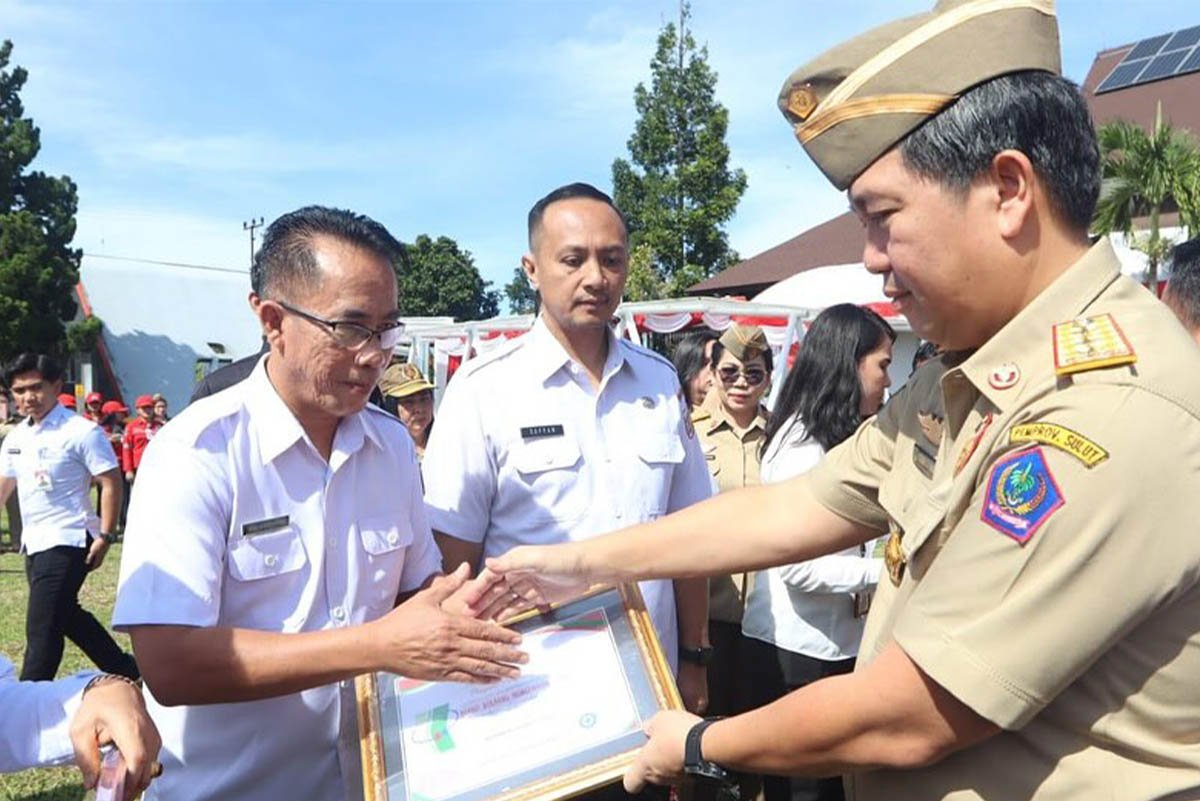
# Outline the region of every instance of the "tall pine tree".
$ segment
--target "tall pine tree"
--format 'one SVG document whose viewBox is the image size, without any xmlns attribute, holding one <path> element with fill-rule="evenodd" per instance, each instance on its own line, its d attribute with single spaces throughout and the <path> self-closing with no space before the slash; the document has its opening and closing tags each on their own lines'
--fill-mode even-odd
<svg viewBox="0 0 1200 801">
<path fill-rule="evenodd" d="M 707 47 L 698 48 L 689 28 L 690 5 L 682 2 L 678 26 L 669 22 L 660 33 L 651 66 L 651 85 L 637 84 L 634 94 L 639 119 L 627 144 L 631 161 L 619 158 L 613 162 L 614 200 L 628 218 L 632 247 L 647 246 L 653 254 L 652 264 L 668 295 L 679 295 L 688 286 L 737 261 L 722 227 L 733 215 L 748 183 L 743 169 L 730 169 L 727 143 L 728 110 L 715 99 L 716 73 L 709 67 Z"/>
<path fill-rule="evenodd" d="M 78 281 L 81 250 L 69 248 L 76 229 L 77 191 L 69 177 L 51 177 L 40 171 L 27 171 L 40 149 L 40 132 L 31 119 L 25 117 L 19 94 L 27 79 L 27 71 L 20 67 L 8 68 L 13 43 L 6 40 L 0 45 L 0 361 L 6 362 L 21 351 L 61 352 L 65 334 L 64 322 L 77 312 L 72 290 Z"/>
</svg>

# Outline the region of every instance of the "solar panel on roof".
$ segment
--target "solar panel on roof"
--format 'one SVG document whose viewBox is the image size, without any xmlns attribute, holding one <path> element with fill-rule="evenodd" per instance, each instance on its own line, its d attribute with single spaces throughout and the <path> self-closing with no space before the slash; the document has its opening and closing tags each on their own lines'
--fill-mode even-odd
<svg viewBox="0 0 1200 801">
<path fill-rule="evenodd" d="M 1169 33 L 1158 35 L 1138 42 L 1097 86 L 1094 92 L 1099 94 L 1170 77 L 1200 71 L 1200 25 Z"/>
<path fill-rule="evenodd" d="M 1139 77 L 1139 82 L 1146 82 L 1173 74 L 1186 55 L 1188 55 L 1188 51 L 1177 51 L 1155 57 Z"/>
<path fill-rule="evenodd" d="M 1164 34 L 1143 40 L 1137 44 L 1133 50 L 1126 57 L 1126 59 L 1135 59 L 1148 57 L 1157 54 L 1165 43 L 1170 39 L 1171 34 Z"/>
<path fill-rule="evenodd" d="M 1118 66 L 1097 88 L 1097 93 L 1125 87 L 1132 84 L 1137 78 L 1142 69 L 1148 64 L 1150 60 L 1140 60 L 1133 63 L 1124 63 Z"/>
<path fill-rule="evenodd" d="M 1200 48 L 1194 49 L 1191 56 L 1187 58 L 1177 71 L 1177 74 L 1184 74 L 1200 70 Z"/>
<path fill-rule="evenodd" d="M 1195 26 L 1175 33 L 1163 49 L 1163 52 L 1168 52 L 1174 50 L 1193 46 L 1200 42 L 1200 26 Z"/>
</svg>

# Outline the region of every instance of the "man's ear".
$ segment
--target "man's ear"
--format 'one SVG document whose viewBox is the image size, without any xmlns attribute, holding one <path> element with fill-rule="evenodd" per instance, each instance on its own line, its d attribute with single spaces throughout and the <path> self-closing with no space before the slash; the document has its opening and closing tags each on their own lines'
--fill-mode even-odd
<svg viewBox="0 0 1200 801">
<path fill-rule="evenodd" d="M 1034 189 L 1037 184 L 1037 177 L 1031 162 L 1027 156 L 1019 150 L 1003 150 L 993 158 L 990 173 L 996 189 L 999 234 L 1006 239 L 1012 239 L 1023 231 L 1034 209 Z"/>
<path fill-rule="evenodd" d="M 536 273 L 537 272 L 536 263 L 532 254 L 524 254 L 521 259 L 521 266 L 525 273 L 527 279 L 535 291 L 538 290 L 538 285 Z"/>
<path fill-rule="evenodd" d="M 277 304 L 269 300 L 262 299 L 252 293 L 250 299 L 252 309 L 259 320 L 263 335 L 274 350 L 282 334 L 281 329 L 285 311 Z"/>
</svg>

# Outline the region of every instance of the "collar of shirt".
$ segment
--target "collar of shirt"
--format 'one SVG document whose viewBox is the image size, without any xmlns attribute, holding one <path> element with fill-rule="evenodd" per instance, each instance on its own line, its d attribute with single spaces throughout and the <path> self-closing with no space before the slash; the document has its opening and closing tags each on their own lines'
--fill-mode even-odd
<svg viewBox="0 0 1200 801">
<path fill-rule="evenodd" d="M 575 363 L 561 343 L 549 330 L 540 314 L 528 334 L 528 353 L 533 362 L 534 375 L 544 384 L 561 369 L 570 369 Z M 606 327 L 606 334 L 608 342 L 608 351 L 602 373 L 600 389 L 604 387 L 611 377 L 627 363 L 617 338 L 610 329 Z"/>
<path fill-rule="evenodd" d="M 27 422 L 30 428 L 36 432 L 58 428 L 72 416 L 72 413 L 60 404 L 56 404 L 41 421 L 35 422 L 32 416 L 27 418 Z"/>
<path fill-rule="evenodd" d="M 245 382 L 246 408 L 257 430 L 260 455 L 264 462 L 271 462 L 299 441 L 303 442 L 316 453 L 315 449 L 300 423 L 270 382 L 265 367 L 268 356 L 264 355 Z M 334 471 L 363 446 L 366 439 L 370 439 L 379 449 L 384 449 L 383 438 L 365 409 L 341 419 L 335 435 L 329 465 Z"/>
<path fill-rule="evenodd" d="M 1082 257 L 1024 308 L 995 335 L 943 377 L 943 386 L 948 394 L 959 373 L 1002 414 L 1023 399 L 1027 389 L 1041 386 L 1054 379 L 1053 325 L 1078 317 L 1120 274 L 1120 264 L 1109 240 L 1103 237 Z M 1019 370 L 1018 382 L 1003 389 L 993 387 L 989 377 L 996 371 L 1014 367 Z"/>
<path fill-rule="evenodd" d="M 763 408 L 760 406 L 754 420 L 744 429 L 740 429 L 722 404 L 718 401 L 704 407 L 710 412 L 710 416 L 706 422 L 705 433 L 710 434 L 726 427 L 743 441 L 757 430 L 765 432 L 766 418 Z M 709 396 L 716 395 L 715 390 Z"/>
</svg>

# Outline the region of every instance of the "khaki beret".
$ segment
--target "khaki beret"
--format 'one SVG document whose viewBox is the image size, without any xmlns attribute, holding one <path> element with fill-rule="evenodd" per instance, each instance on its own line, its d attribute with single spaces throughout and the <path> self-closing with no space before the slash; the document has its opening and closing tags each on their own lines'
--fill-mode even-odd
<svg viewBox="0 0 1200 801">
<path fill-rule="evenodd" d="M 719 340 L 723 347 L 741 362 L 745 362 L 768 350 L 769 345 L 762 329 L 757 326 L 739 325 L 730 326 L 722 335 Z"/>
<path fill-rule="evenodd" d="M 379 382 L 379 387 L 382 394 L 391 397 L 402 398 L 424 390 L 433 390 L 433 385 L 427 381 L 417 366 L 411 363 L 401 363 L 389 366 L 384 372 Z"/>
<path fill-rule="evenodd" d="M 875 161 L 915 129 L 945 109 L 971 87 L 1009 73 L 1032 70 L 1061 74 L 1059 38 L 1053 0 L 941 0 L 933 11 L 888 23 L 832 48 L 793 72 L 784 84 L 777 103 L 808 154 L 837 189 L 844 190 Z"/>
</svg>

